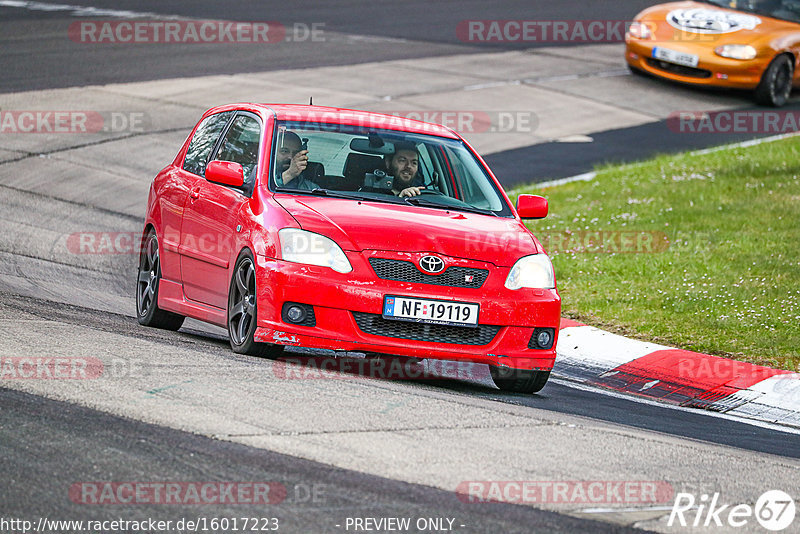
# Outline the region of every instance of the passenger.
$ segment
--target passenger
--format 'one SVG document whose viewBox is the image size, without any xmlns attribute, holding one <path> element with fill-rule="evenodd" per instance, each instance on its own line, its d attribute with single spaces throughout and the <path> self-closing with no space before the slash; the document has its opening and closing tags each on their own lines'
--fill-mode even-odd
<svg viewBox="0 0 800 534">
<path fill-rule="evenodd" d="M 386 156 L 385 162 L 388 174 L 394 178 L 392 191 L 396 196 L 403 197 L 411 197 L 420 195 L 423 188 L 422 180 L 418 177 L 419 161 L 419 153 L 415 144 L 408 142 L 399 142 L 394 145 L 395 150 L 393 154 Z"/>
<path fill-rule="evenodd" d="M 286 131 L 279 135 L 280 146 L 277 151 L 276 166 L 276 184 L 280 187 L 309 191 L 321 187 L 305 175 L 308 164 L 308 150 L 303 147 L 300 137 L 295 133 L 290 131 Z"/>
</svg>

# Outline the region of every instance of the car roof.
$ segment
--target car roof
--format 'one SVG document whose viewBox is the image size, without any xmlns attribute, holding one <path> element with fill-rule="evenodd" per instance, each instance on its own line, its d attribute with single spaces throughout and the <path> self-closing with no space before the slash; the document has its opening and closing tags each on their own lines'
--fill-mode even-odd
<svg viewBox="0 0 800 534">
<path fill-rule="evenodd" d="M 222 106 L 208 111 L 211 113 L 235 109 L 242 109 L 254 111 L 261 111 L 263 115 L 273 115 L 279 120 L 318 122 L 361 126 L 369 128 L 397 130 L 410 133 L 428 134 L 453 139 L 461 139 L 454 131 L 444 126 L 393 115 L 333 107 L 291 104 L 247 103 L 241 103 Z"/>
</svg>

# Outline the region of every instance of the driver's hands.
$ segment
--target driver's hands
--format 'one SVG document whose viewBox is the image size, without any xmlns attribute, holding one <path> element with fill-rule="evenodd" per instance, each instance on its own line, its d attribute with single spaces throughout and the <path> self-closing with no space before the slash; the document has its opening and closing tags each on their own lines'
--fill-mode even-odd
<svg viewBox="0 0 800 534">
<path fill-rule="evenodd" d="M 422 187 L 409 187 L 404 189 L 399 193 L 399 197 L 403 198 L 404 197 L 409 197 L 420 196 Z"/>
<path fill-rule="evenodd" d="M 283 172 L 283 180 L 285 184 L 293 180 L 305 170 L 308 164 L 308 150 L 300 150 L 292 159 L 289 168 Z"/>
</svg>

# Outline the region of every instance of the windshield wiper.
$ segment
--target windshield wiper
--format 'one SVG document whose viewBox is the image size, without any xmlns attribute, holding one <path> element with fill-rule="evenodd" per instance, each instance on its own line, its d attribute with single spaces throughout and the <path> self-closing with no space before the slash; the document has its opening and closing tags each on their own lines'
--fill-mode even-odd
<svg viewBox="0 0 800 534">
<path fill-rule="evenodd" d="M 322 196 L 372 202 L 378 202 L 404 205 L 404 202 L 396 197 L 388 196 L 385 198 L 363 195 L 356 192 L 345 192 L 322 188 L 316 188 L 312 190 L 283 187 L 277 187 L 276 192 L 286 192 L 308 194 L 318 196 Z"/>
<path fill-rule="evenodd" d="M 351 199 L 363 201 L 370 201 L 397 204 L 403 204 L 403 201 L 391 196 L 387 196 L 386 198 L 380 197 L 376 197 L 359 194 L 355 192 L 351 193 L 320 188 L 316 188 L 309 192 L 316 195 Z"/>
<path fill-rule="evenodd" d="M 326 196 L 338 198 L 357 199 L 362 199 L 361 195 L 352 195 L 345 193 L 328 189 L 320 188 L 316 188 L 312 190 L 286 187 L 276 187 L 276 192 L 286 192 L 310 194 L 321 196 Z"/>
<path fill-rule="evenodd" d="M 356 199 L 360 199 L 364 198 L 360 195 L 350 194 L 343 192 L 322 188 L 315 188 L 309 192 L 312 194 L 322 196 L 326 196 L 338 198 Z"/>
<path fill-rule="evenodd" d="M 405 202 L 418 206 L 458 211 L 463 211 L 485 215 L 498 216 L 495 212 L 467 205 L 461 206 L 446 205 L 424 199 L 417 197 L 405 197 Z"/>
</svg>

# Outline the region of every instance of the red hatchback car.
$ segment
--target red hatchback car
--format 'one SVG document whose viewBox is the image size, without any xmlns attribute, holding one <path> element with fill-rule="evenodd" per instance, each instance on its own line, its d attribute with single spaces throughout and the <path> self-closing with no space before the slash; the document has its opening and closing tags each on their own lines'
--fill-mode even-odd
<svg viewBox="0 0 800 534">
<path fill-rule="evenodd" d="M 552 264 L 539 242 L 520 220 L 547 216 L 547 201 L 539 196 L 521 195 L 515 209 L 484 162 L 462 138 L 446 127 L 380 114 L 317 106 L 234 104 L 208 110 L 171 163 L 156 176 L 150 188 L 140 256 L 136 297 L 139 323 L 177 331 L 187 316 L 227 328 L 233 352 L 275 357 L 287 346 L 362 352 L 368 354 L 467 361 L 488 364 L 499 389 L 535 393 L 545 385 L 555 360 L 561 306 Z"/>
</svg>

